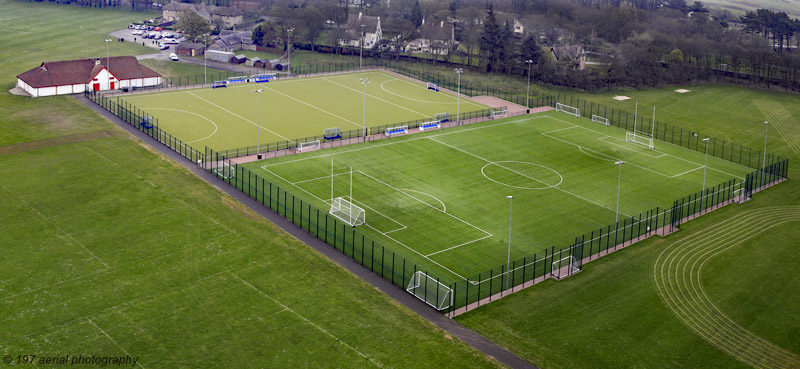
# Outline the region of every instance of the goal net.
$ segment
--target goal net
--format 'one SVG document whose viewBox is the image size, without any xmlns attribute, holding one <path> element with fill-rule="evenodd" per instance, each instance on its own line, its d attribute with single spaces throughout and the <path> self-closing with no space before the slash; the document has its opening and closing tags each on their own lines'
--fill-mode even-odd
<svg viewBox="0 0 800 369">
<path fill-rule="evenodd" d="M 224 179 L 234 178 L 236 173 L 236 168 L 227 163 L 220 161 L 217 165 L 213 170 L 216 175 Z"/>
<path fill-rule="evenodd" d="M 435 116 L 435 120 L 442 123 L 447 122 L 449 121 L 449 117 L 448 113 L 444 112 L 446 113 L 437 113 Z"/>
<path fill-rule="evenodd" d="M 559 103 L 556 103 L 556 111 L 563 112 L 572 115 L 576 117 L 580 117 L 581 116 L 580 111 L 578 108 Z"/>
<path fill-rule="evenodd" d="M 449 287 L 441 283 L 427 274 L 427 272 L 417 271 L 412 275 L 406 290 L 413 295 L 438 310 L 443 310 L 452 306 L 453 292 Z"/>
<path fill-rule="evenodd" d="M 581 271 L 580 266 L 574 256 L 567 256 L 552 263 L 551 275 L 557 279 L 565 278 L 571 275 Z"/>
<path fill-rule="evenodd" d="M 592 115 L 592 122 L 594 122 L 602 124 L 606 126 L 609 126 L 610 124 L 608 119 L 607 118 L 596 115 Z"/>
<path fill-rule="evenodd" d="M 388 136 L 398 135 L 405 134 L 408 132 L 408 126 L 400 126 L 402 127 L 397 127 L 387 128 L 385 131 L 385 135 Z"/>
<path fill-rule="evenodd" d="M 352 227 L 364 224 L 365 222 L 365 213 L 364 209 L 341 197 L 333 199 L 329 213 Z"/>
<path fill-rule="evenodd" d="M 735 190 L 734 190 L 732 194 L 732 199 L 734 203 L 741 203 L 745 202 L 749 200 L 749 198 L 745 192 L 745 188 L 740 188 Z"/>
<path fill-rule="evenodd" d="M 301 152 L 320 149 L 321 145 L 319 139 L 314 141 L 301 143 L 297 146 L 296 150 L 297 152 Z"/>
<path fill-rule="evenodd" d="M 626 132 L 626 142 L 632 142 L 640 145 L 645 146 L 649 149 L 654 149 L 654 142 L 653 138 L 631 132 Z"/>
<path fill-rule="evenodd" d="M 507 117 L 508 113 L 508 111 L 506 110 L 500 110 L 498 111 L 494 111 L 491 113 L 491 117 L 494 119 L 499 118 L 503 118 Z"/>
<path fill-rule="evenodd" d="M 228 83 L 228 81 L 214 81 L 212 84 L 212 89 L 216 88 L 220 88 L 227 87 Z"/>
<path fill-rule="evenodd" d="M 437 92 L 439 91 L 439 88 L 437 84 L 430 82 L 428 82 L 427 85 L 427 89 L 433 90 Z"/>
<path fill-rule="evenodd" d="M 340 128 L 336 127 L 332 128 L 330 128 L 324 129 L 324 139 L 329 140 L 341 138 L 341 132 Z"/>
</svg>

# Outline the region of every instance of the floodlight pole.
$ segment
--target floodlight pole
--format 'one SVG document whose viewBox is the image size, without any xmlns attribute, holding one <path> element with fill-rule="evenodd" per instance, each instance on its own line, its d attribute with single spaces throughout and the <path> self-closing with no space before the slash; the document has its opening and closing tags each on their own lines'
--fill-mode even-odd
<svg viewBox="0 0 800 369">
<path fill-rule="evenodd" d="M 107 59 L 106 68 L 110 74 L 110 64 L 109 51 L 109 47 L 108 43 L 112 41 L 111 39 L 105 39 L 107 51 Z"/>
<path fill-rule="evenodd" d="M 262 159 L 262 156 L 260 152 L 260 93 L 264 91 L 263 89 L 257 89 L 252 91 L 257 94 L 257 159 Z"/>
<path fill-rule="evenodd" d="M 208 46 L 207 39 L 208 33 L 207 33 L 203 35 L 204 37 L 204 47 L 203 51 L 204 63 L 204 84 L 207 84 L 207 58 L 205 54 L 206 50 Z"/>
<path fill-rule="evenodd" d="M 292 28 L 287 29 L 288 35 L 288 43 L 287 47 L 288 55 L 288 65 L 287 72 L 289 77 L 291 77 L 291 51 L 292 47 L 291 40 L 291 33 L 292 33 L 294 29 Z"/>
<path fill-rule="evenodd" d="M 708 144 L 710 140 L 710 138 L 704 138 L 703 140 L 705 143 L 705 160 L 704 165 L 703 180 L 703 184 L 701 194 L 701 213 L 704 209 L 703 205 L 704 203 L 705 194 L 706 186 L 706 176 L 707 168 L 708 148 Z"/>
<path fill-rule="evenodd" d="M 366 122 L 365 116 L 366 118 L 366 86 L 369 82 L 369 78 L 364 78 L 360 79 L 360 80 L 363 87 L 363 101 L 362 124 L 362 132 L 363 140 L 365 143 L 366 139 L 367 133 L 365 122 Z"/>
<path fill-rule="evenodd" d="M 510 289 L 509 288 L 509 276 L 511 263 L 510 265 L 511 240 L 511 226 L 513 206 L 513 196 L 508 196 L 505 198 L 509 199 L 509 225 L 508 248 L 507 266 L 506 271 L 506 290 Z"/>
<path fill-rule="evenodd" d="M 764 152 L 762 160 L 762 171 L 764 171 L 767 151 L 767 146 L 768 126 L 768 121 L 766 121 L 764 122 L 765 126 L 765 135 Z"/>
<path fill-rule="evenodd" d="M 457 108 L 456 123 L 457 127 L 460 123 L 460 83 L 461 75 L 463 72 L 463 68 L 456 68 L 455 71 L 456 72 L 458 77 L 457 90 Z"/>
<path fill-rule="evenodd" d="M 529 65 L 528 72 L 527 84 L 526 101 L 526 109 L 530 109 L 529 99 L 530 85 L 531 65 L 532 67 L 533 60 L 526 60 L 525 63 Z"/>
<path fill-rule="evenodd" d="M 621 177 L 621 172 L 622 164 L 624 164 L 624 161 L 618 161 L 614 163 L 619 167 L 618 182 L 617 202 L 616 207 L 615 230 L 615 241 L 614 246 L 616 249 L 617 241 L 618 229 L 619 209 L 620 199 Z"/>
<path fill-rule="evenodd" d="M 360 44 L 360 50 L 359 65 L 359 69 L 362 69 L 363 50 L 364 42 L 365 35 L 364 32 L 365 25 L 363 23 L 361 26 L 362 33 L 361 31 Z"/>
</svg>

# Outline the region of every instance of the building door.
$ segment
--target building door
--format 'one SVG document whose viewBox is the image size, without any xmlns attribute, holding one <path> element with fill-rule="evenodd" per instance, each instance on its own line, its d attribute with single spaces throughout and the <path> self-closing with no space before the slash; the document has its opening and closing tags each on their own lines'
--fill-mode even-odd
<svg viewBox="0 0 800 369">
<path fill-rule="evenodd" d="M 115 83 L 114 81 L 110 81 L 110 89 L 113 90 L 115 89 Z"/>
<path fill-rule="evenodd" d="M 98 83 L 94 83 L 93 86 L 93 91 L 100 91 L 100 84 Z"/>
</svg>

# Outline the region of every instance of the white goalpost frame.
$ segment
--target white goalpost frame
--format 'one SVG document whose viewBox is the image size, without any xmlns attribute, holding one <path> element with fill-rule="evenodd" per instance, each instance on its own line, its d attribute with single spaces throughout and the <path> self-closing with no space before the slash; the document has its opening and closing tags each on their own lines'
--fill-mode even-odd
<svg viewBox="0 0 800 369">
<path fill-rule="evenodd" d="M 404 134 L 408 133 L 408 126 L 402 126 L 400 127 L 396 127 L 386 128 L 385 133 L 386 136 L 391 136 Z"/>
<path fill-rule="evenodd" d="M 580 267 L 578 266 L 576 258 L 571 255 L 560 259 L 553 262 L 551 268 L 551 275 L 557 279 L 562 279 L 570 276 L 581 271 Z"/>
<path fill-rule="evenodd" d="M 449 119 L 449 114 L 445 112 L 443 113 L 439 113 L 435 114 L 435 118 L 434 119 L 439 122 L 447 122 Z"/>
<path fill-rule="evenodd" d="M 222 178 L 227 179 L 235 177 L 235 168 L 229 164 L 223 161 L 219 161 L 217 165 L 213 170 L 215 174 Z"/>
<path fill-rule="evenodd" d="M 432 90 L 433 90 L 437 92 L 439 91 L 439 88 L 437 84 L 431 82 L 427 82 L 426 88 Z"/>
<path fill-rule="evenodd" d="M 609 120 L 607 118 L 596 115 L 592 115 L 592 122 L 595 122 L 600 123 L 606 126 L 610 126 Z"/>
<path fill-rule="evenodd" d="M 447 309 L 453 305 L 453 293 L 452 289 L 428 275 L 427 272 L 417 271 L 411 277 L 406 290 L 408 292 L 439 311 Z"/>
<path fill-rule="evenodd" d="M 326 139 L 332 139 L 341 138 L 341 129 L 338 127 L 331 127 L 333 128 L 328 128 L 324 129 L 323 137 Z"/>
<path fill-rule="evenodd" d="M 508 111 L 506 110 L 500 110 L 498 111 L 493 111 L 492 114 L 492 119 L 501 118 L 507 117 L 508 113 Z"/>
<path fill-rule="evenodd" d="M 296 149 L 297 152 L 303 152 L 309 150 L 316 150 L 321 148 L 321 144 L 319 139 L 314 141 L 306 142 L 298 144 L 297 148 Z"/>
<path fill-rule="evenodd" d="M 632 142 L 646 147 L 652 150 L 654 147 L 654 142 L 653 138 L 643 135 L 639 135 L 635 133 L 630 132 L 626 132 L 626 142 Z"/>
<path fill-rule="evenodd" d="M 365 224 L 365 210 L 342 197 L 338 197 L 333 199 L 329 213 L 335 217 L 341 220 L 350 226 L 354 227 Z"/>
<path fill-rule="evenodd" d="M 581 116 L 580 111 L 578 108 L 559 103 L 556 103 L 556 111 L 563 112 L 572 115 L 576 117 L 580 117 Z"/>
</svg>

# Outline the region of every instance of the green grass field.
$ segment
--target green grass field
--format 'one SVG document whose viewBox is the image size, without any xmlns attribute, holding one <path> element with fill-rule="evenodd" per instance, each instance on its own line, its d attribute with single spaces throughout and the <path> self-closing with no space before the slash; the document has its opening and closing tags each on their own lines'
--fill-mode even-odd
<svg viewBox="0 0 800 369">
<path fill-rule="evenodd" d="M 121 97 L 122 102 L 127 102 L 158 119 L 159 126 L 202 152 L 206 145 L 216 151 L 256 145 L 258 139 L 261 144 L 290 141 L 299 138 L 322 135 L 325 128 L 339 127 L 342 131 L 361 130 L 363 120 L 363 87 L 359 79 L 369 78 L 366 101 L 366 123 L 368 127 L 421 119 L 432 118 L 438 113 L 446 112 L 455 115 L 457 108 L 457 97 L 444 91 L 434 92 L 417 83 L 383 72 L 365 72 L 296 79 L 271 81 L 267 83 L 232 85 L 227 88 L 183 90 Z M 462 98 L 460 105 L 461 112 L 480 110 L 487 107 Z M 252 93 L 254 89 L 265 89 L 261 94 Z"/>
<path fill-rule="evenodd" d="M 546 249 L 567 247 L 578 235 L 615 223 L 618 170 L 615 161 L 624 160 L 621 188 L 620 217 L 630 217 L 653 208 L 672 206 L 673 200 L 701 190 L 703 177 L 703 154 L 662 143 L 653 150 L 625 141 L 625 131 L 556 112 L 545 115 L 519 117 L 393 139 L 246 164 L 257 173 L 321 209 L 329 207 L 330 199 L 342 196 L 350 198 L 350 168 L 352 168 L 352 200 L 366 210 L 366 225 L 361 229 L 390 247 L 431 268 L 450 280 L 469 278 L 505 263 L 507 257 L 509 194 L 514 196 L 514 222 L 512 228 L 512 260 L 542 252 Z M 710 186 L 743 176 L 753 170 L 714 157 L 709 159 L 706 183 Z M 331 164 L 335 175 L 331 197 Z"/>
</svg>

